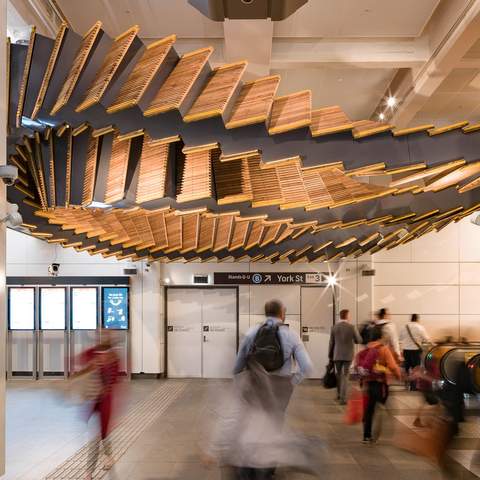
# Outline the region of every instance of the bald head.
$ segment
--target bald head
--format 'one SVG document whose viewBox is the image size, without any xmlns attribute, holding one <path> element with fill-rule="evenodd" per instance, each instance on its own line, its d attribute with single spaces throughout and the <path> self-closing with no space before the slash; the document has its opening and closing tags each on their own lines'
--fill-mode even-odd
<svg viewBox="0 0 480 480">
<path fill-rule="evenodd" d="M 265 303 L 265 315 L 266 317 L 270 317 L 277 318 L 283 321 L 284 321 L 285 317 L 285 308 L 283 304 L 278 300 L 271 300 Z"/>
</svg>

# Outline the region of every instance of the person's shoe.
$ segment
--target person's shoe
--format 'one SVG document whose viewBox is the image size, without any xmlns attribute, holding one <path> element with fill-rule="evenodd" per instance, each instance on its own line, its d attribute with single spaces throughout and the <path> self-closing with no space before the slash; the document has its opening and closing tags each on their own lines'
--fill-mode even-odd
<svg viewBox="0 0 480 480">
<path fill-rule="evenodd" d="M 343 406 L 347 405 L 347 402 L 344 400 L 340 400 L 338 401 L 339 405 Z"/>
<path fill-rule="evenodd" d="M 365 437 L 362 442 L 364 444 L 370 444 L 372 441 L 372 439 L 368 437 Z"/>
<path fill-rule="evenodd" d="M 417 417 L 414 421 L 413 424 L 414 427 L 419 428 L 423 428 L 424 426 L 421 421 L 420 418 Z"/>
</svg>

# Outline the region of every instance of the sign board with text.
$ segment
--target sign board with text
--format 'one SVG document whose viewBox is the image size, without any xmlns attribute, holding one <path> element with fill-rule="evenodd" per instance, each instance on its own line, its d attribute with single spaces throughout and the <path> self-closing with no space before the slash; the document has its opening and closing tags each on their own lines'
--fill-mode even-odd
<svg viewBox="0 0 480 480">
<path fill-rule="evenodd" d="M 253 285 L 276 285 L 289 284 L 326 285 L 328 274 L 320 272 L 233 272 L 214 272 L 214 284 L 221 285 L 231 284 L 238 285 L 244 284 Z"/>
</svg>

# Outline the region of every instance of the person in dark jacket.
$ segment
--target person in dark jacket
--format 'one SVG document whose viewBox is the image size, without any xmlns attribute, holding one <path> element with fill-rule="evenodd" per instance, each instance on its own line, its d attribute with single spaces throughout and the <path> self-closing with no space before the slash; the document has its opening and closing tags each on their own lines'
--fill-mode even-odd
<svg viewBox="0 0 480 480">
<path fill-rule="evenodd" d="M 348 385 L 348 379 L 349 371 L 354 355 L 354 345 L 362 343 L 362 339 L 356 327 L 350 323 L 350 314 L 349 310 L 345 309 L 340 311 L 340 320 L 334 326 L 331 332 L 329 348 L 329 360 L 334 361 L 337 379 L 337 399 L 341 405 L 346 404 Z"/>
</svg>

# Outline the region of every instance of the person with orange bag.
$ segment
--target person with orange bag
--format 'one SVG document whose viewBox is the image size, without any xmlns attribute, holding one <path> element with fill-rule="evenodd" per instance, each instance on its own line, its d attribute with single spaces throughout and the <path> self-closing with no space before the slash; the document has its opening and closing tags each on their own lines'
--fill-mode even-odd
<svg viewBox="0 0 480 480">
<path fill-rule="evenodd" d="M 388 380 L 392 375 L 398 379 L 401 379 L 401 370 L 388 346 L 386 346 L 382 337 L 382 328 L 378 326 L 371 329 L 370 341 L 367 345 L 367 348 L 358 353 L 356 358 L 355 365 L 361 379 L 361 383 L 368 398 L 367 398 L 363 420 L 364 424 L 364 429 L 363 442 L 368 444 L 378 440 L 372 436 L 372 427 L 376 408 L 378 403 L 385 405 L 388 398 L 389 392 Z"/>
</svg>

